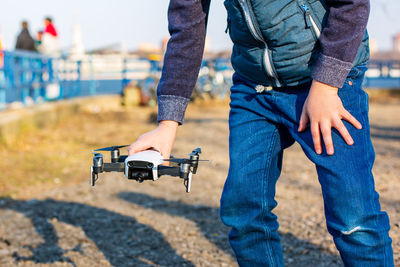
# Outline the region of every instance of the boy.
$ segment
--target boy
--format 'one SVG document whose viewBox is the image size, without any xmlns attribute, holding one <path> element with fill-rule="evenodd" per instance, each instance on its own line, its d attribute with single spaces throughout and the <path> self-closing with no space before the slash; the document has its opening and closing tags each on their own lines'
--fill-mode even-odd
<svg viewBox="0 0 400 267">
<path fill-rule="evenodd" d="M 393 266 L 393 254 L 389 234 L 389 222 L 387 214 L 381 210 L 371 171 L 374 159 L 374 152 L 369 133 L 367 95 L 361 88 L 368 58 L 368 38 L 366 28 L 369 12 L 369 0 L 228 0 L 224 3 L 228 13 L 228 29 L 234 44 L 231 61 L 235 71 L 231 93 L 229 124 L 230 130 L 230 168 L 221 199 L 220 213 L 223 222 L 231 228 L 229 239 L 240 266 L 283 266 L 283 257 L 278 234 L 278 221 L 272 211 L 275 206 L 275 185 L 281 170 L 283 150 L 298 141 L 308 158 L 315 163 L 323 194 L 327 227 L 346 266 Z M 161 152 L 164 157 L 169 157 L 175 137 L 177 126 L 183 122 L 184 112 L 197 77 L 203 51 L 210 0 L 171 0 L 169 10 L 169 28 L 171 35 L 166 54 L 162 77 L 158 88 L 159 126 L 154 130 L 141 136 L 129 149 L 130 154 L 153 147 Z"/>
</svg>

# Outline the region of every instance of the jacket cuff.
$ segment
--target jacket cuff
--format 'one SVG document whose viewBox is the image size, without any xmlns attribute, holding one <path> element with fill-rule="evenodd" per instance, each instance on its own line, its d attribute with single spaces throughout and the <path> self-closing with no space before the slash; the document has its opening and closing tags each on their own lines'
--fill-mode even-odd
<svg viewBox="0 0 400 267">
<path fill-rule="evenodd" d="M 326 84 L 339 88 L 343 87 L 345 81 L 353 65 L 353 63 L 342 61 L 335 58 L 331 57 L 321 54 L 313 70 L 312 77 L 313 79 Z"/>
<path fill-rule="evenodd" d="M 177 122 L 180 124 L 182 124 L 184 120 L 184 116 L 187 105 L 188 105 L 189 99 L 184 97 L 172 95 L 162 95 L 158 96 L 158 119 L 157 117 L 158 122 L 162 121 L 163 120 L 172 120 Z"/>
</svg>

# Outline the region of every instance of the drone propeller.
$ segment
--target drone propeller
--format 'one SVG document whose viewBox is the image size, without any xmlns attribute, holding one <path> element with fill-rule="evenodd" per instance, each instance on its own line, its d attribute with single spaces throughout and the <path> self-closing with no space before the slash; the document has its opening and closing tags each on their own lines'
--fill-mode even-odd
<svg viewBox="0 0 400 267">
<path fill-rule="evenodd" d="M 104 155 L 100 153 L 94 152 L 91 153 L 94 154 L 94 157 L 104 157 Z"/>
<path fill-rule="evenodd" d="M 195 159 L 191 159 L 175 158 L 171 158 L 169 159 L 164 159 L 164 161 L 167 161 L 176 163 L 181 164 L 186 164 L 184 163 L 190 164 L 194 162 L 203 161 L 210 161 L 208 160 L 203 160 Z"/>
<path fill-rule="evenodd" d="M 122 145 L 120 146 L 114 146 L 102 148 L 94 150 L 92 151 L 111 151 L 121 148 L 129 146 L 130 145 Z"/>
</svg>

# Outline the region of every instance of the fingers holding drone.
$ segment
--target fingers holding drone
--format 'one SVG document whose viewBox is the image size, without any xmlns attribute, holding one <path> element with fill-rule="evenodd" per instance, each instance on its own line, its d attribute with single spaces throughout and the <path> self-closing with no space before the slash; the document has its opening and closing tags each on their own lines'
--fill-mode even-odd
<svg viewBox="0 0 400 267">
<path fill-rule="evenodd" d="M 128 154 L 132 155 L 141 151 L 152 149 L 159 151 L 164 158 L 168 159 L 170 156 L 173 144 L 175 139 L 176 133 L 178 127 L 178 123 L 174 121 L 161 121 L 158 127 L 151 131 L 144 134 L 137 139 L 137 141 L 131 144 L 128 150 Z M 168 166 L 169 162 L 166 161 L 162 164 Z"/>
</svg>

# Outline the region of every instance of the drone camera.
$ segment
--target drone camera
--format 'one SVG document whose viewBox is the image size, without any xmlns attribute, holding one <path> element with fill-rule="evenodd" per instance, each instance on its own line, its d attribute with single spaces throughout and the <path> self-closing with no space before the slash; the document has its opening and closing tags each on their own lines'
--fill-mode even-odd
<svg viewBox="0 0 400 267">
<path fill-rule="evenodd" d="M 143 182 L 145 180 L 153 180 L 153 164 L 149 162 L 141 161 L 130 161 L 127 163 L 128 169 L 127 178 L 131 180 L 135 180 L 139 182 Z"/>
</svg>

